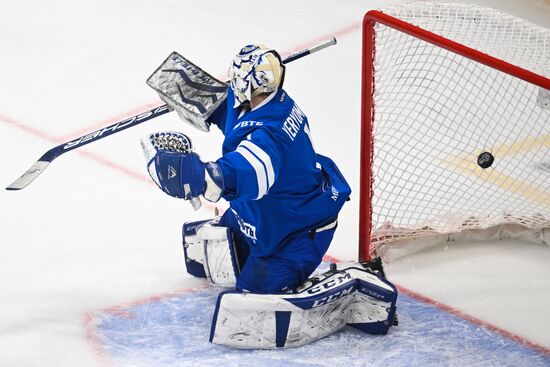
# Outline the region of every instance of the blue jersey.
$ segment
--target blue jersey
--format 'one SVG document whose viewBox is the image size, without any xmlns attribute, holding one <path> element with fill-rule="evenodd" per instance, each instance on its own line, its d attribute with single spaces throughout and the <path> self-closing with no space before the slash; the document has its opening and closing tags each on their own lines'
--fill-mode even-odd
<svg viewBox="0 0 550 367">
<path fill-rule="evenodd" d="M 229 202 L 240 228 L 250 247 L 250 254 L 256 256 L 266 256 L 272 254 L 291 236 L 299 232 L 314 229 L 333 221 L 349 196 L 351 189 L 334 163 L 329 158 L 316 154 L 312 144 L 307 117 L 283 89 L 275 91 L 257 107 L 244 113 L 241 109 L 233 108 L 234 96 L 229 87 L 227 100 L 208 120 L 216 123 L 225 135 L 222 158 L 217 161 L 223 174 L 225 190 L 222 196 Z"/>
</svg>

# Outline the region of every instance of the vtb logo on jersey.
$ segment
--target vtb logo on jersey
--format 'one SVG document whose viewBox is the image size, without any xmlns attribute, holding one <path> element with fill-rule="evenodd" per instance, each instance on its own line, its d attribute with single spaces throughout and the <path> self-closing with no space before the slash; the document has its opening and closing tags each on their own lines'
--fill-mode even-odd
<svg viewBox="0 0 550 367">
<path fill-rule="evenodd" d="M 244 221 L 237 213 L 234 209 L 231 209 L 234 214 L 241 231 L 245 236 L 251 239 L 254 243 L 257 241 L 256 232 L 256 227 L 253 225 Z"/>
</svg>

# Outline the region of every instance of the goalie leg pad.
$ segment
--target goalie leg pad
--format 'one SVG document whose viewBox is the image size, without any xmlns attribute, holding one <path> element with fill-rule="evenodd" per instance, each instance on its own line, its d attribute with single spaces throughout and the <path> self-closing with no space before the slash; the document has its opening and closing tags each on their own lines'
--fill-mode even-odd
<svg viewBox="0 0 550 367">
<path fill-rule="evenodd" d="M 197 229 L 202 225 L 210 221 L 211 220 L 201 220 L 203 221 L 188 222 L 184 223 L 182 232 L 183 236 L 183 249 L 186 269 L 189 274 L 198 277 L 205 278 L 207 277 L 204 266 L 204 245 L 202 240 L 197 237 Z"/>
<path fill-rule="evenodd" d="M 393 299 L 393 295 L 397 295 L 397 291 L 393 285 L 386 281 L 387 284 L 394 288 L 391 291 L 365 279 L 358 278 L 357 290 L 348 321 L 348 325 L 366 333 L 373 334 L 387 334 L 389 327 L 393 326 L 396 315 L 396 308 L 394 303 L 388 301 Z"/>
<path fill-rule="evenodd" d="M 308 280 L 298 289 L 297 293 L 272 295 L 268 294 L 243 293 L 236 291 L 223 292 L 219 295 L 212 323 L 210 339 L 211 343 L 246 349 L 269 349 L 300 346 L 319 339 L 331 334 L 348 324 L 362 331 L 374 334 L 386 334 L 392 325 L 397 297 L 397 291 L 391 283 L 366 270 L 359 263 L 357 267 L 348 268 L 338 271 L 332 271 Z"/>
<path fill-rule="evenodd" d="M 183 245 L 186 268 L 187 272 L 192 275 L 197 277 L 208 278 L 210 282 L 214 285 L 225 287 L 234 287 L 236 283 L 236 278 L 239 273 L 239 265 L 232 233 L 230 228 L 218 225 L 218 219 L 185 223 L 183 227 Z"/>
<path fill-rule="evenodd" d="M 225 287 L 235 287 L 236 283 L 236 279 L 239 273 L 239 263 L 237 258 L 235 244 L 231 229 L 227 227 L 219 226 L 206 223 L 198 229 L 197 237 L 203 241 L 203 251 L 204 267 L 206 275 L 213 285 Z"/>
</svg>

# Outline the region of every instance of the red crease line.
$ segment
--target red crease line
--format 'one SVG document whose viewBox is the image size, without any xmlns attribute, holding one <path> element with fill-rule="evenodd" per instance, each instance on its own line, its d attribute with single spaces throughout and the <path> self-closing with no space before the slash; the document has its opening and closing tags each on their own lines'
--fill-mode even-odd
<svg viewBox="0 0 550 367">
<path fill-rule="evenodd" d="M 86 313 L 83 317 L 82 322 L 84 329 L 86 340 L 97 357 L 101 366 L 104 367 L 115 367 L 110 360 L 104 345 L 101 342 L 98 336 L 99 334 L 97 327 L 99 321 L 97 317 L 99 313 L 107 313 L 116 315 L 120 317 L 130 318 L 134 316 L 127 311 L 123 309 L 126 308 L 144 305 L 151 302 L 162 301 L 160 300 L 181 296 L 181 295 L 206 288 L 207 287 L 186 288 L 152 296 L 148 296 L 137 300 L 100 309 L 99 311 L 91 312 Z"/>
<path fill-rule="evenodd" d="M 103 345 L 98 338 L 97 325 L 97 319 L 95 313 L 86 313 L 82 319 L 82 324 L 84 328 L 85 335 L 84 336 L 88 344 L 91 348 L 95 355 L 99 361 L 99 364 L 103 367 L 116 367 L 111 362 L 109 358 L 108 354 Z"/>
<path fill-rule="evenodd" d="M 550 349 L 531 341 L 526 338 L 513 333 L 487 322 L 477 318 L 450 306 L 415 292 L 409 289 L 399 285 L 396 285 L 400 293 L 404 294 L 424 303 L 434 306 L 443 311 L 463 319 L 471 323 L 496 333 L 528 348 L 545 354 L 550 356 Z"/>
</svg>

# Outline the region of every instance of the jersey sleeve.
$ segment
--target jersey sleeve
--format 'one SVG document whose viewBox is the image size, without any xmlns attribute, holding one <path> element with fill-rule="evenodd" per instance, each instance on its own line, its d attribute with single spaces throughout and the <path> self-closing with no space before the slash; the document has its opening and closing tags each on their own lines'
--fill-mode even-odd
<svg viewBox="0 0 550 367">
<path fill-rule="evenodd" d="M 256 200 L 260 199 L 269 192 L 269 190 L 277 180 L 282 162 L 282 157 L 281 146 L 275 136 L 270 133 L 267 129 L 257 129 L 240 142 L 236 149 L 226 154 L 217 161 L 222 171 L 225 189 L 223 196 L 227 201 L 248 200 Z"/>
</svg>

